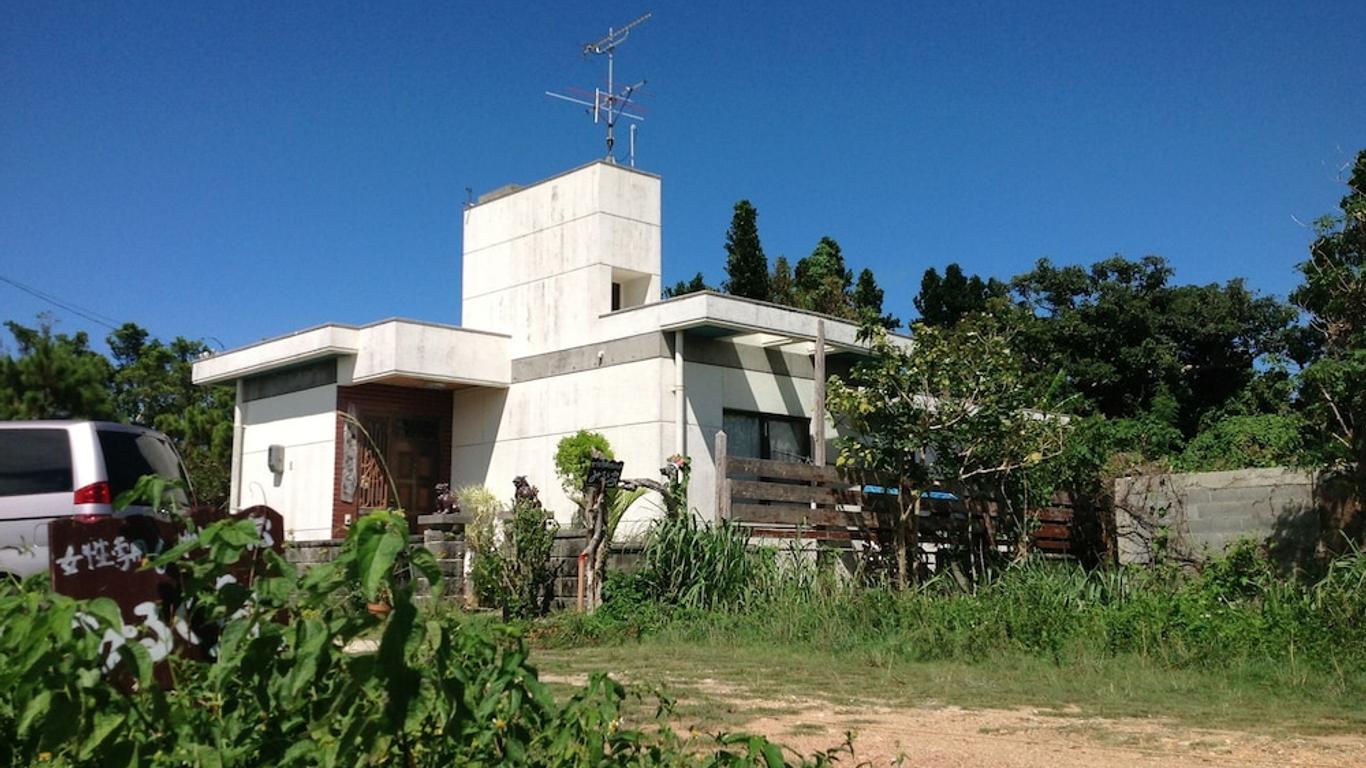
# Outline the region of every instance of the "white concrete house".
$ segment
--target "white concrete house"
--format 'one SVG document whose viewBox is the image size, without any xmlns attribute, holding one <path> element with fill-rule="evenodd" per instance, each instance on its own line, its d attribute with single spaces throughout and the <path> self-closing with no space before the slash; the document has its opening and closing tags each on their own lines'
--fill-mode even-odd
<svg viewBox="0 0 1366 768">
<path fill-rule="evenodd" d="M 667 456 L 679 452 L 693 457 L 690 505 L 709 517 L 715 510 L 713 436 L 725 427 L 732 455 L 807 461 L 813 455 L 814 341 L 823 320 L 830 371 L 845 369 L 861 350 L 853 323 L 711 292 L 661 300 L 661 183 L 658 176 L 604 162 L 596 162 L 524 187 L 509 186 L 486 195 L 464 211 L 462 327 L 394 318 L 363 326 L 325 324 L 208 357 L 194 365 L 195 383 L 237 383 L 231 501 L 234 509 L 264 502 L 281 511 L 292 539 L 338 538 L 363 509 L 396 503 L 375 464 L 382 458 L 396 481 L 398 502 L 414 516 L 434 511 L 436 483 L 483 484 L 509 499 L 514 476 L 525 475 L 564 524 L 574 511 L 555 477 L 552 458 L 559 439 L 582 428 L 601 432 L 610 440 L 627 477 L 655 477 Z M 646 498 L 631 513 L 637 522 L 658 508 Z M 378 449 L 371 451 L 347 416 L 364 425 Z"/>
</svg>

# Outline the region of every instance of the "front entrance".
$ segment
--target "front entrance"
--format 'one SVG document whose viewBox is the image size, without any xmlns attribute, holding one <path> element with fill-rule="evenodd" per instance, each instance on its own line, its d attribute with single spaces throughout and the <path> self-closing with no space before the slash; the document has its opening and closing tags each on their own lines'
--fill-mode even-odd
<svg viewBox="0 0 1366 768">
<path fill-rule="evenodd" d="M 416 517 L 436 511 L 436 484 L 450 481 L 451 397 L 450 392 L 372 384 L 338 388 L 338 481 L 334 502 L 334 536 L 341 537 L 355 519 L 369 509 L 401 507 L 406 513 L 411 530 L 416 530 Z M 349 419 L 346 414 L 358 421 L 366 433 L 347 435 Z M 348 440 L 355 454 L 347 458 Z"/>
</svg>

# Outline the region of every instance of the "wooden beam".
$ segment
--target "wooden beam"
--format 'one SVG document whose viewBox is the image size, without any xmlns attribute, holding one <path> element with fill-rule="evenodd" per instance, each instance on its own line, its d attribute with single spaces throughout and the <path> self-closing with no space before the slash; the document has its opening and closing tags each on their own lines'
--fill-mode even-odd
<svg viewBox="0 0 1366 768">
<path fill-rule="evenodd" d="M 752 475 L 756 477 L 807 482 L 842 483 L 842 479 L 835 468 L 827 466 L 820 466 L 784 461 L 758 459 L 743 457 L 728 457 L 728 469 L 730 475 Z"/>
<path fill-rule="evenodd" d="M 813 450 L 812 454 L 814 466 L 822 467 L 826 465 L 825 427 L 826 413 L 826 384 L 825 331 L 824 320 L 817 319 L 814 364 L 814 410 L 812 426 L 813 430 Z"/>
<path fill-rule="evenodd" d="M 723 431 L 718 431 L 715 437 L 714 452 L 716 507 L 716 517 L 717 521 L 729 519 L 730 515 L 731 491 L 728 478 L 729 466 L 727 447 L 727 434 Z"/>
<path fill-rule="evenodd" d="M 729 480 L 732 496 L 739 498 L 758 501 L 773 501 L 803 504 L 834 504 L 843 502 L 842 494 L 829 487 L 775 483 L 745 480 Z"/>
<path fill-rule="evenodd" d="M 845 511 L 827 507 L 817 508 L 799 504 L 754 504 L 736 503 L 733 508 L 734 521 L 750 525 L 785 525 L 809 527 L 814 526 L 831 526 L 879 529 L 883 522 L 890 524 L 890 515 L 880 522 L 878 515 L 868 511 Z"/>
</svg>

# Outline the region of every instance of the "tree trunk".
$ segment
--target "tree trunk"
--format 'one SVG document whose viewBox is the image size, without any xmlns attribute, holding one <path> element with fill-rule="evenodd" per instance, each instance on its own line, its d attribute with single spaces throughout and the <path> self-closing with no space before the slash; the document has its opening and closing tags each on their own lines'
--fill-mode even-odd
<svg viewBox="0 0 1366 768">
<path fill-rule="evenodd" d="M 602 500 L 604 495 L 597 489 L 593 488 L 586 492 L 584 500 L 584 515 L 587 532 L 587 540 L 582 554 L 586 570 L 584 603 L 585 611 L 593 612 L 600 606 L 601 588 L 598 570 L 596 566 L 606 524 Z"/>
<path fill-rule="evenodd" d="M 917 526 L 921 500 L 921 493 L 915 490 L 909 491 L 910 505 L 906 503 L 906 487 L 902 486 L 901 491 L 898 495 L 898 524 L 894 530 L 894 546 L 896 550 L 897 576 L 897 585 L 900 590 L 906 590 L 911 582 L 911 561 L 910 552 L 914 549 L 918 549 Z"/>
</svg>

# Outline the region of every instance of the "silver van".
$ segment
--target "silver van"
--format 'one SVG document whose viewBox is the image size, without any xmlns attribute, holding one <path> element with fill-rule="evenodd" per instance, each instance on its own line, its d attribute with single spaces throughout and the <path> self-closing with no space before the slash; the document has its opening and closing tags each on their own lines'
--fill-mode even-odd
<svg viewBox="0 0 1366 768">
<path fill-rule="evenodd" d="M 47 523 L 57 517 L 114 515 L 112 503 L 121 493 L 131 489 L 142 475 L 153 474 L 186 482 L 186 472 L 176 451 L 167 436 L 147 428 L 108 422 L 74 421 L 0 422 L 0 579 L 7 575 L 22 577 L 46 571 L 49 563 Z M 147 507 L 128 507 L 120 515 L 150 513 Z M 183 492 L 177 491 L 181 505 L 186 503 Z"/>
</svg>

